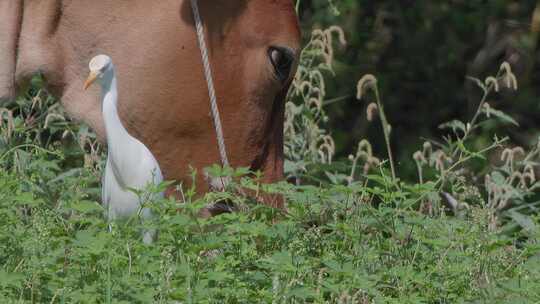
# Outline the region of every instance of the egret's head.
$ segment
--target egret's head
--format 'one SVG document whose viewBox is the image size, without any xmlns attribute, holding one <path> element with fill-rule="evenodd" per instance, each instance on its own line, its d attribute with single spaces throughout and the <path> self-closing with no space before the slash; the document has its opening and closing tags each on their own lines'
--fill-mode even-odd
<svg viewBox="0 0 540 304">
<path fill-rule="evenodd" d="M 105 75 L 112 70 L 112 61 L 110 57 L 106 55 L 100 55 L 93 57 L 89 64 L 90 73 L 84 85 L 85 90 L 93 84 L 94 82 L 99 81 L 104 78 Z"/>
</svg>

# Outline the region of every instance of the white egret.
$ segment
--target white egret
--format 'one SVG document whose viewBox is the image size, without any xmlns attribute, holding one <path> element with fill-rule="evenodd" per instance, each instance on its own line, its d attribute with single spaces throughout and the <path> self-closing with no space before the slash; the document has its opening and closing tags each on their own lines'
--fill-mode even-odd
<svg viewBox="0 0 540 304">
<path fill-rule="evenodd" d="M 150 209 L 141 205 L 141 198 L 130 189 L 145 190 L 151 183 L 156 185 L 164 181 L 158 162 L 150 151 L 142 142 L 130 135 L 123 125 L 118 114 L 117 107 L 118 92 L 115 68 L 110 57 L 105 55 L 98 55 L 91 60 L 89 64 L 90 72 L 84 86 L 85 90 L 95 82 L 100 83 L 102 98 L 102 113 L 105 126 L 108 150 L 108 154 L 105 172 L 102 179 L 102 202 L 108 213 L 109 221 L 128 218 L 140 212 L 142 219 L 149 219 L 152 215 Z M 155 230 L 143 231 L 143 241 L 148 244 L 153 241 Z M 158 195 L 163 197 L 163 192 Z"/>
</svg>

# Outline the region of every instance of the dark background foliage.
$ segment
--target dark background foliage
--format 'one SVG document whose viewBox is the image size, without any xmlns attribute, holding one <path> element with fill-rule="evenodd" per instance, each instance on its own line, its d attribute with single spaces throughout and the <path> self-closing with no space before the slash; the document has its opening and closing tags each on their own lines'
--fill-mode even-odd
<svg viewBox="0 0 540 304">
<path fill-rule="evenodd" d="M 485 125 L 482 130 L 487 137 L 504 127 L 514 143 L 526 147 L 533 145 L 537 134 L 540 110 L 538 102 L 539 65 L 538 36 L 540 21 L 537 16 L 540 4 L 533 0 L 510 1 L 464 1 L 456 0 L 436 1 L 350 0 L 334 1 L 329 4 L 328 0 L 312 0 L 300 2 L 299 13 L 306 40 L 314 28 L 324 28 L 335 24 L 344 28 L 348 43 L 347 47 L 339 49 L 336 54 L 335 77 L 328 75 L 328 105 L 326 109 L 330 116 L 328 128 L 336 140 L 338 157 L 349 155 L 360 138 L 367 138 L 373 143 L 377 154 L 384 155 L 384 141 L 379 125 L 367 123 L 365 111 L 367 101 L 360 102 L 355 99 L 357 81 L 363 74 L 372 73 L 378 77 L 386 112 L 393 129 L 392 142 L 402 172 L 411 170 L 403 167 L 413 162 L 406 161 L 421 144 L 423 138 L 438 138 L 445 133 L 437 128 L 440 123 L 454 119 L 470 119 L 477 107 L 480 92 L 473 83 L 466 80 L 466 76 L 474 76 L 482 79 L 496 72 L 502 62 L 506 60 L 512 65 L 520 86 L 518 93 L 502 92 L 495 100 L 488 100 L 491 105 L 508 113 L 520 123 L 520 128 L 504 125 Z"/>
</svg>

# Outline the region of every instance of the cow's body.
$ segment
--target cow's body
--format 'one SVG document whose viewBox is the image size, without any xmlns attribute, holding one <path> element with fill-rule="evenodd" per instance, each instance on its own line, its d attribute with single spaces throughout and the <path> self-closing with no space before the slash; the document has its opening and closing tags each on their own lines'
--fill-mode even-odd
<svg viewBox="0 0 540 304">
<path fill-rule="evenodd" d="M 85 121 L 103 138 L 103 125 L 97 90 L 89 93 L 82 90 L 89 59 L 99 53 L 109 54 L 117 64 L 119 81 L 119 109 L 124 123 L 131 133 L 145 143 L 156 156 L 167 179 L 186 181 L 190 165 L 199 170 L 220 160 L 209 105 L 208 93 L 197 43 L 189 0 L 132 1 L 116 0 L 0 0 L 0 97 L 13 96 L 19 84 L 36 72 L 42 72 L 50 85 L 51 91 L 59 96 L 67 110 L 75 118 Z M 274 181 L 282 176 L 282 133 L 284 97 L 289 83 L 275 77 L 273 67 L 268 58 L 268 49 L 272 46 L 285 47 L 298 54 L 299 34 L 296 16 L 291 0 L 199 0 L 205 26 L 226 143 L 231 163 L 235 167 L 244 166 L 263 171 L 267 181 Z"/>
</svg>

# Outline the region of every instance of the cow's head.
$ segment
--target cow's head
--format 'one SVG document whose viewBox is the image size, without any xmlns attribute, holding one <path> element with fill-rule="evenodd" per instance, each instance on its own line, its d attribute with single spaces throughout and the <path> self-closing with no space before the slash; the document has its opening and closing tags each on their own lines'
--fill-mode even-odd
<svg viewBox="0 0 540 304">
<path fill-rule="evenodd" d="M 201 13 L 208 29 L 207 38 L 211 52 L 211 59 L 218 98 L 218 102 L 222 117 L 226 146 L 232 165 L 236 167 L 241 166 L 262 171 L 266 181 L 273 182 L 283 177 L 283 121 L 286 95 L 295 72 L 298 59 L 300 38 L 297 19 L 291 0 L 269 1 L 265 0 L 253 1 L 208 0 L 201 2 Z M 218 161 L 215 134 L 213 130 L 209 134 L 213 157 L 206 157 L 214 162 Z M 187 3 L 184 7 L 184 18 L 188 23 L 193 24 L 190 7 Z M 208 102 L 207 91 L 203 90 L 202 100 Z M 202 119 L 208 121 L 208 111 L 206 111 Z"/>
<path fill-rule="evenodd" d="M 231 165 L 235 167 L 246 167 L 264 172 L 265 181 L 272 182 L 281 178 L 283 173 L 283 120 L 286 94 L 295 72 L 299 51 L 300 37 L 297 18 L 291 0 L 270 1 L 266 0 L 199 0 L 201 13 L 207 30 L 206 34 L 226 146 Z M 173 106 L 166 110 L 170 124 L 159 126 L 161 134 L 167 134 L 167 140 L 154 140 L 152 143 L 163 165 L 166 176 L 177 179 L 186 178 L 190 164 L 200 169 L 220 161 L 216 136 L 212 121 L 207 86 L 203 76 L 201 56 L 197 45 L 190 2 L 185 0 L 181 10 L 181 19 L 189 28 L 189 39 L 185 43 L 185 51 L 179 53 L 180 65 L 186 67 L 178 69 L 177 81 L 183 88 L 183 93 L 177 97 Z M 199 179 L 199 186 L 205 184 Z M 173 146 L 175 151 L 169 151 Z"/>
</svg>

